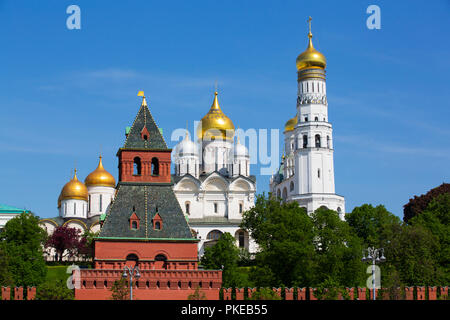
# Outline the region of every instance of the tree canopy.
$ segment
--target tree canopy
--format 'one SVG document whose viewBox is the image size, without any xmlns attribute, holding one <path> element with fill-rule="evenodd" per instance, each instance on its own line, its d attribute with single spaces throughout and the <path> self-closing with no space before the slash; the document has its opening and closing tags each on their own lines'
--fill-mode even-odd
<svg viewBox="0 0 450 320">
<path fill-rule="evenodd" d="M 31 213 L 24 212 L 10 220 L 6 223 L 5 227 L 0 235 L 1 243 L 1 249 L 6 257 L 6 261 L 12 282 L 16 286 L 34 286 L 38 285 L 44 281 L 47 271 L 43 255 L 42 246 L 46 238 L 46 233 L 39 225 L 39 219 Z"/>
</svg>

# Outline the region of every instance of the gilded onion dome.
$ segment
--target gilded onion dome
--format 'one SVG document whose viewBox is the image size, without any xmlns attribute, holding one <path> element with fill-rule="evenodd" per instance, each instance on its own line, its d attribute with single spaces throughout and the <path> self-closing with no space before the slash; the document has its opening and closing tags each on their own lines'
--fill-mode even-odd
<svg viewBox="0 0 450 320">
<path fill-rule="evenodd" d="M 297 115 L 287 121 L 285 125 L 285 132 L 292 131 L 293 131 L 298 121 L 298 119 Z"/>
<path fill-rule="evenodd" d="M 99 159 L 99 163 L 97 168 L 86 177 L 85 181 L 85 185 L 88 186 L 98 186 L 115 187 L 116 183 L 114 178 L 109 172 L 105 170 L 102 164 L 102 158 L 100 155 Z"/>
<path fill-rule="evenodd" d="M 88 199 L 88 192 L 87 188 L 84 183 L 80 182 L 77 178 L 76 173 L 76 169 L 74 175 L 74 176 L 69 182 L 65 184 L 61 192 L 61 200 L 74 199 L 83 200 L 87 201 Z"/>
<path fill-rule="evenodd" d="M 325 56 L 314 48 L 312 42 L 312 38 L 313 36 L 311 32 L 311 25 L 309 25 L 309 33 L 308 35 L 309 41 L 307 49 L 297 57 L 296 64 L 298 71 L 308 68 L 315 68 L 326 69 L 326 60 Z M 310 23 L 311 21 L 311 17 L 308 21 Z"/>
<path fill-rule="evenodd" d="M 197 129 L 197 136 L 199 139 L 210 140 L 232 140 L 234 135 L 235 128 L 232 122 L 223 112 L 220 107 L 217 96 L 218 94 L 216 91 L 213 103 L 209 111 L 202 119 L 200 124 Z"/>
</svg>

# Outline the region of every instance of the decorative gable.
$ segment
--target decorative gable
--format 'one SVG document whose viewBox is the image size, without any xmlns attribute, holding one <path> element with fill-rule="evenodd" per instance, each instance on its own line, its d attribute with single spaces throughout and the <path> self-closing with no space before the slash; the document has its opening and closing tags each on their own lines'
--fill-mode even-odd
<svg viewBox="0 0 450 320">
<path fill-rule="evenodd" d="M 163 228 L 163 221 L 159 213 L 156 213 L 152 220 L 153 225 L 153 229 L 156 230 L 162 230 Z"/>
<path fill-rule="evenodd" d="M 138 230 L 140 226 L 140 220 L 136 213 L 134 212 L 133 212 L 129 219 L 130 229 L 133 230 Z"/>
</svg>

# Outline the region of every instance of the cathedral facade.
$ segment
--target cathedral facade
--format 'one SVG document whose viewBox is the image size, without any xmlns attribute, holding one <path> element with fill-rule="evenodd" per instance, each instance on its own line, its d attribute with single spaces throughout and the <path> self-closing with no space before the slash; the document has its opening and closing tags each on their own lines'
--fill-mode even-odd
<svg viewBox="0 0 450 320">
<path fill-rule="evenodd" d="M 253 253 L 256 249 L 256 245 L 247 232 L 239 227 L 243 212 L 251 208 L 254 204 L 256 188 L 256 177 L 250 174 L 250 159 L 248 149 L 235 136 L 235 128 L 232 121 L 223 112 L 219 104 L 217 91 L 215 92 L 212 105 L 209 111 L 201 120 L 197 128 L 196 141 L 192 141 L 187 131 L 185 137 L 176 147 L 173 155 L 175 167 L 175 172 L 172 176 L 175 184 L 173 189 L 183 211 L 193 231 L 199 240 L 199 255 L 203 254 L 205 248 L 215 243 L 222 234 L 227 232 L 234 236 L 238 247 Z"/>
<path fill-rule="evenodd" d="M 326 61 L 325 56 L 313 47 L 311 28 L 308 35 L 309 41 L 307 49 L 297 57 L 296 61 L 298 80 L 297 103 L 295 116 L 286 122 L 284 130 L 284 146 L 286 155 L 283 154 L 282 160 L 279 170 L 271 177 L 270 186 L 271 193 L 284 201 L 296 201 L 310 213 L 323 206 L 338 212 L 341 219 L 344 219 L 345 211 L 345 198 L 335 193 L 334 165 L 333 156 L 334 150 L 333 145 L 332 126 L 328 118 L 328 104 L 326 92 Z"/>
<path fill-rule="evenodd" d="M 82 236 L 86 231 L 96 233 L 100 231 L 101 223 L 110 204 L 114 199 L 116 191 L 116 183 L 112 174 L 105 170 L 102 163 L 102 157 L 100 156 L 97 168 L 87 176 L 83 182 L 78 179 L 76 170 L 75 168 L 73 178 L 64 185 L 59 195 L 57 204 L 58 212 L 58 216 L 51 218 L 40 219 L 40 226 L 46 231 L 50 236 L 58 226 L 65 226 L 79 230 Z M 46 260 L 57 260 L 56 254 L 54 249 L 47 249 L 45 256 Z M 72 257 L 76 260 L 80 257 Z"/>
</svg>

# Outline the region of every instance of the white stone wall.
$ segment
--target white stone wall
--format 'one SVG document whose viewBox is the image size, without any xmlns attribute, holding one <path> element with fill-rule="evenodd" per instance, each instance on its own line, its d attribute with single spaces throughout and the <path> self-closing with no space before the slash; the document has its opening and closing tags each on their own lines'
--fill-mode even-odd
<svg viewBox="0 0 450 320">
<path fill-rule="evenodd" d="M 66 200 L 62 200 L 61 203 L 60 212 L 60 216 L 63 218 L 87 218 L 88 204 L 88 202 L 84 200 L 72 199 L 68 199 Z"/>
<path fill-rule="evenodd" d="M 116 189 L 112 187 L 98 186 L 89 186 L 88 189 L 88 217 L 91 217 L 105 213 L 108 207 L 114 198 Z"/>
</svg>

